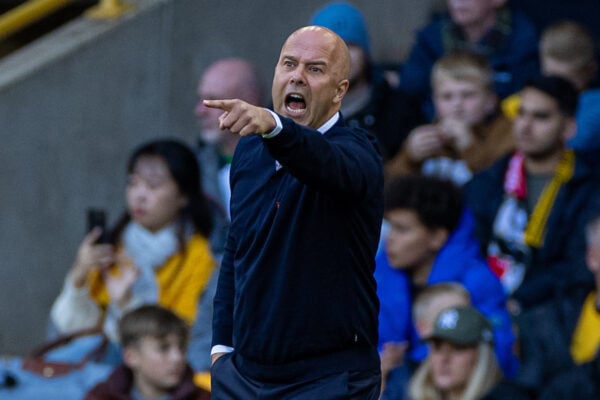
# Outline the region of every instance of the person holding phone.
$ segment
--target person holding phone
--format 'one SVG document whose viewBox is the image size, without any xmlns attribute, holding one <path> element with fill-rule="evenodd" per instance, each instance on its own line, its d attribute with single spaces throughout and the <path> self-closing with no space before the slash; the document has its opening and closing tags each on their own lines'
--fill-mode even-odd
<svg viewBox="0 0 600 400">
<path fill-rule="evenodd" d="M 191 325 L 199 314 L 197 310 L 200 298 L 208 286 L 213 273 L 217 270 L 208 239 L 212 225 L 212 218 L 200 184 L 200 170 L 194 153 L 184 144 L 174 140 L 155 140 L 141 145 L 132 154 L 127 164 L 128 179 L 125 192 L 127 209 L 110 234 L 110 243 L 99 243 L 103 228 L 96 226 L 87 233 L 79 247 L 72 267 L 67 275 L 61 292 L 51 308 L 50 320 L 60 335 L 87 328 L 101 327 L 109 338 L 116 343 L 118 322 L 124 313 L 143 304 L 158 304 L 174 312 Z M 210 352 L 207 348 L 207 360 Z"/>
</svg>

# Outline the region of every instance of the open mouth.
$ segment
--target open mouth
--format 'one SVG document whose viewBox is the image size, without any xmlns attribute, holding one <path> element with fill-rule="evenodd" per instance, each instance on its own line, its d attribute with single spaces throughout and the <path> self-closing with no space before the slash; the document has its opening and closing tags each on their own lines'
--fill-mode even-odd
<svg viewBox="0 0 600 400">
<path fill-rule="evenodd" d="M 306 110 L 306 103 L 303 96 L 299 94 L 295 93 L 291 93 L 286 96 L 285 101 L 285 107 L 288 112 L 293 115 L 299 115 L 303 114 Z"/>
</svg>

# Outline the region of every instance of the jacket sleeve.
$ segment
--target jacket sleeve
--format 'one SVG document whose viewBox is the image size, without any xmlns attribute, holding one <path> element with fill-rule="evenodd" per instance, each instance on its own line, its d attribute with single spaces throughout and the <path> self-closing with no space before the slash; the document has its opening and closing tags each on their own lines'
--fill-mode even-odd
<svg viewBox="0 0 600 400">
<path fill-rule="evenodd" d="M 61 292 L 53 304 L 51 309 L 50 316 L 52 322 L 58 330 L 60 334 L 67 334 L 79 330 L 91 328 L 98 326 L 102 314 L 99 306 L 94 302 L 90 296 L 88 287 L 75 288 L 67 276 Z"/>
<path fill-rule="evenodd" d="M 235 292 L 234 273 L 233 261 L 235 250 L 235 243 L 232 233 L 233 225 L 229 233 L 220 269 L 213 306 L 212 341 L 212 346 L 219 345 L 223 345 L 233 347 L 233 308 Z"/>
<path fill-rule="evenodd" d="M 308 186 L 314 187 L 321 191 L 357 200 L 363 200 L 371 198 L 376 195 L 374 191 L 380 188 L 379 182 L 383 181 L 382 159 L 377 148 L 376 139 L 368 131 L 340 126 L 339 122 L 326 133 L 322 134 L 315 130 L 298 124 L 291 120 L 280 116 L 283 127 L 282 131 L 272 138 L 263 140 L 272 156 L 281 163 L 282 167 L 287 167 L 294 176 Z"/>
<path fill-rule="evenodd" d="M 190 336 L 190 341 L 188 349 L 188 359 L 194 371 L 207 371 L 210 369 L 211 359 L 210 355 L 211 349 L 211 339 L 212 335 L 211 331 L 213 315 L 213 301 L 216 290 L 219 273 L 219 269 L 215 269 L 211 278 L 201 297 L 197 311 L 197 316 L 191 329 Z"/>
</svg>

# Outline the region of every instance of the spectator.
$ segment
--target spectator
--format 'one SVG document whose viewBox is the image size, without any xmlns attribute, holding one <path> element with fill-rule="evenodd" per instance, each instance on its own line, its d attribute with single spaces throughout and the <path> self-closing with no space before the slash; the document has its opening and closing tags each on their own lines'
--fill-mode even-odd
<svg viewBox="0 0 600 400">
<path fill-rule="evenodd" d="M 231 167 L 231 225 L 218 283 L 213 324 L 212 397 L 216 399 L 285 398 L 307 399 L 338 398 L 378 399 L 380 390 L 380 363 L 377 351 L 377 298 L 373 271 L 383 209 L 383 169 L 375 137 L 364 129 L 346 127 L 338 111 L 349 84 L 350 56 L 344 41 L 330 29 L 309 25 L 293 32 L 284 43 L 275 70 L 272 89 L 274 112 L 239 100 L 206 100 L 205 105 L 222 109 L 221 126 L 245 136 L 239 142 Z"/>
<path fill-rule="evenodd" d="M 588 212 L 594 212 L 599 199 L 597 178 L 593 169 L 581 162 L 572 150 L 566 150 L 566 141 L 575 131 L 574 115 L 577 105 L 577 91 L 570 82 L 558 77 L 542 77 L 533 81 L 522 90 L 519 114 L 512 125 L 517 150 L 498 161 L 491 167 L 475 176 L 466 187 L 467 201 L 475 216 L 477 236 L 493 270 L 500 277 L 506 292 L 510 297 L 509 308 L 513 315 L 549 299 L 558 285 L 580 280 L 592 280 L 583 262 L 585 249 L 583 234 Z"/>
<path fill-rule="evenodd" d="M 448 178 L 461 185 L 468 181 L 473 174 L 489 166 L 498 158 L 513 149 L 514 145 L 510 130 L 510 121 L 499 112 L 497 97 L 493 91 L 492 72 L 485 58 L 471 53 L 455 52 L 444 56 L 435 63 L 432 72 L 433 97 L 437 118 L 435 123 L 420 126 L 412 130 L 399 154 L 386 165 L 386 176 L 391 176 L 420 173 Z"/>
<path fill-rule="evenodd" d="M 469 292 L 473 306 L 486 315 L 493 325 L 496 337 L 495 347 L 497 356 L 506 375 L 513 377 L 517 367 L 517 361 L 512 351 L 514 340 L 510 318 L 506 308 L 506 298 L 499 280 L 492 273 L 481 256 L 479 245 L 473 235 L 473 220 L 470 213 L 465 212 L 461 189 L 451 182 L 434 177 L 420 176 L 403 176 L 388 182 L 385 199 L 385 217 L 390 227 L 385 243 L 385 250 L 377 255 L 375 276 L 381 305 L 379 317 L 379 345 L 384 360 L 393 352 L 396 359 L 400 359 L 396 346 L 407 347 L 406 354 L 397 370 L 391 372 L 387 381 L 396 380 L 395 386 L 402 385 L 397 381 L 409 375 L 414 365 L 418 365 L 426 356 L 427 348 L 421 341 L 411 319 L 411 309 L 413 301 L 427 286 L 443 282 L 456 282 L 462 284 Z"/>
<path fill-rule="evenodd" d="M 520 335 L 522 364 L 518 376 L 518 382 L 527 387 L 539 396 L 551 382 L 564 380 L 558 375 L 571 370 L 581 372 L 581 378 L 591 379 L 585 371 L 596 367 L 591 367 L 598 358 L 600 346 L 600 300 L 600 247 L 600 216 L 595 216 L 586 227 L 586 266 L 594 276 L 593 282 L 574 282 L 569 286 L 560 289 L 552 300 L 534 308 L 523 315 Z M 598 390 L 598 374 L 596 378 L 585 383 L 585 379 L 580 379 L 578 384 L 584 385 L 593 393 L 594 386 Z M 577 366 L 590 365 L 581 368 Z"/>
<path fill-rule="evenodd" d="M 117 343 L 117 324 L 123 313 L 143 304 L 159 304 L 171 310 L 191 325 L 198 312 L 197 305 L 215 268 L 207 237 L 211 229 L 211 216 L 200 186 L 199 169 L 194 153 L 186 146 L 178 141 L 166 139 L 148 142 L 135 149 L 126 165 L 129 176 L 126 190 L 127 210 L 112 232 L 112 243 L 104 244 L 96 243 L 102 232 L 97 228 L 88 233 L 79 247 L 75 261 L 67 276 L 62 290 L 51 309 L 51 321 L 62 335 L 76 330 L 101 326 L 113 343 Z M 209 348 L 204 351 L 208 357 Z"/>
<path fill-rule="evenodd" d="M 194 386 L 191 368 L 186 364 L 185 351 L 188 335 L 188 328 L 185 322 L 171 311 L 157 305 L 145 305 L 131 311 L 124 315 L 119 324 L 119 334 L 123 355 L 123 364 L 117 367 L 105 381 L 98 384 L 87 393 L 85 400 L 156 400 L 160 399 L 181 400 L 210 400 L 210 394 Z"/>
<path fill-rule="evenodd" d="M 219 125 L 220 110 L 207 107 L 202 102 L 207 99 L 239 99 L 255 104 L 264 104 L 264 94 L 257 68 L 248 60 L 235 57 L 218 59 L 208 66 L 203 73 L 197 88 L 198 102 L 195 108 L 195 114 L 198 118 L 200 127 L 200 138 L 196 152 L 202 168 L 202 183 L 213 209 L 215 227 L 211 236 L 211 248 L 216 259 L 219 263 L 223 254 L 230 221 L 229 207 L 230 197 L 229 174 L 234 152 L 240 136 L 228 130 L 220 130 Z M 210 355 L 205 351 L 211 347 L 212 333 L 212 304 L 217 285 L 218 270 L 216 270 L 207 287 L 198 309 L 199 313 L 191 329 L 191 338 L 188 357 L 196 375 L 197 382 L 204 382 L 205 386 L 209 386 Z"/>
<path fill-rule="evenodd" d="M 322 26 L 330 29 L 339 35 L 346 43 L 350 51 L 351 63 L 348 92 L 344 98 L 341 111 L 348 125 L 359 127 L 371 131 L 377 138 L 385 162 L 396 154 L 410 130 L 425 121 L 417 101 L 399 89 L 391 87 L 385 78 L 382 70 L 376 66 L 372 60 L 367 26 L 362 13 L 356 8 L 348 3 L 335 1 L 329 3 L 320 9 L 313 15 L 310 24 Z"/>
<path fill-rule="evenodd" d="M 442 311 L 437 318 L 432 334 L 426 338 L 430 346 L 429 355 L 416 372 L 410 383 L 409 396 L 412 400 L 445 399 L 478 399 L 494 387 L 502 378 L 502 373 L 498 365 L 493 349 L 493 342 L 494 338 L 491 326 L 484 316 L 474 308 L 470 306 L 449 307 Z"/>
<path fill-rule="evenodd" d="M 253 104 L 263 104 L 263 90 L 256 67 L 250 61 L 240 58 L 223 58 L 215 61 L 207 67 L 200 79 L 197 90 L 198 100 L 195 111 L 201 130 L 197 150 L 198 159 L 202 167 L 202 182 L 205 192 L 215 206 L 215 227 L 211 240 L 214 254 L 218 259 L 222 254 L 229 224 L 229 201 L 230 197 L 229 178 L 229 172 L 232 158 L 240 136 L 228 130 L 220 131 L 219 126 L 220 110 L 208 108 L 202 102 L 206 99 L 240 99 Z"/>
<path fill-rule="evenodd" d="M 547 27 L 542 33 L 540 44 L 540 57 L 543 74 L 549 76 L 553 75 L 562 77 L 572 82 L 579 91 L 579 104 L 576 115 L 577 131 L 575 135 L 567 141 L 569 147 L 581 152 L 594 152 L 600 149 L 600 88 L 594 86 L 598 77 L 598 66 L 593 38 L 583 26 L 571 21 L 559 21 Z M 515 94 L 504 100 L 502 106 L 504 113 L 511 118 L 515 118 L 519 105 L 519 95 Z"/>
<path fill-rule="evenodd" d="M 419 338 L 419 340 L 432 334 L 436 318 L 442 310 L 449 307 L 470 305 L 470 295 L 461 284 L 454 282 L 443 282 L 425 287 L 415 299 L 412 308 L 412 319 Z M 399 379 L 393 379 L 388 382 L 387 378 L 392 369 L 396 366 L 402 363 L 406 346 L 399 347 L 394 345 L 389 352 L 384 349 L 382 353 L 382 400 L 391 399 L 403 399 L 406 391 L 403 385 L 409 380 L 411 372 L 409 368 L 402 371 L 406 375 Z"/>
<path fill-rule="evenodd" d="M 432 67 L 436 60 L 450 52 L 458 50 L 467 50 L 486 56 L 494 72 L 494 87 L 497 94 L 503 98 L 519 90 L 526 81 L 539 73 L 538 48 L 538 35 L 531 21 L 521 12 L 506 6 L 506 0 L 447 0 L 448 13 L 434 20 L 418 32 L 415 43 L 401 69 L 400 76 L 400 86 L 410 94 L 419 96 L 425 113 L 429 120 L 433 119 L 433 106 L 431 102 L 430 85 L 429 81 Z"/>
</svg>

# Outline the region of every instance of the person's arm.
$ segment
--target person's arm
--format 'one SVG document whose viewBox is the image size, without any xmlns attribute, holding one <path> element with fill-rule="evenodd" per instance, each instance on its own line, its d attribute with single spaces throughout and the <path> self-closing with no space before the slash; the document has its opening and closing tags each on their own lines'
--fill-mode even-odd
<svg viewBox="0 0 600 400">
<path fill-rule="evenodd" d="M 101 234 L 100 228 L 93 228 L 84 238 L 78 249 L 76 257 L 72 267 L 66 277 L 62 290 L 52 306 L 50 314 L 51 322 L 60 334 L 70 333 L 77 330 L 91 328 L 99 324 L 102 312 L 98 304 L 91 298 L 87 284 L 88 275 L 93 271 L 108 267 L 114 260 L 113 246 L 106 244 L 94 244 Z"/>
<path fill-rule="evenodd" d="M 90 297 L 88 288 L 86 286 L 79 288 L 74 286 L 69 278 L 67 278 L 61 292 L 51 307 L 50 317 L 59 334 L 67 334 L 79 330 L 86 329 L 98 326 L 101 318 L 101 309 Z"/>
<path fill-rule="evenodd" d="M 283 166 L 289 168 L 291 173 L 306 184 L 330 193 L 364 199 L 372 197 L 371 189 L 380 186 L 372 184 L 382 178 L 382 161 L 377 149 L 376 139 L 365 131 L 334 127 L 323 135 L 316 130 L 296 123 L 290 119 L 275 115 L 265 108 L 254 106 L 240 100 L 205 100 L 204 104 L 209 107 L 221 109 L 225 111 L 220 117 L 220 128 L 230 130 L 242 136 L 253 134 L 263 135 L 264 142 L 272 156 Z M 276 133 L 279 120 L 282 124 L 282 130 Z"/>
<path fill-rule="evenodd" d="M 283 128 L 279 134 L 272 138 L 263 140 L 272 156 L 280 162 L 282 166 L 288 168 L 291 174 L 307 185 L 335 195 L 343 195 L 344 198 L 365 199 L 370 197 L 378 179 L 382 179 L 382 159 L 378 152 L 374 136 L 370 135 L 365 131 L 341 127 L 337 124 L 324 134 L 308 127 L 297 124 L 293 120 L 281 117 Z"/>
<path fill-rule="evenodd" d="M 211 360 L 210 354 L 211 350 L 212 331 L 211 333 L 213 314 L 213 302 L 217 287 L 219 272 L 217 268 L 213 273 L 208 284 L 200 298 L 199 304 L 197 310 L 197 315 L 190 331 L 190 339 L 188 349 L 188 359 L 192 367 L 195 372 L 206 371 L 210 370 Z"/>
<path fill-rule="evenodd" d="M 235 229 L 235 224 L 232 224 L 229 232 L 224 254 L 219 272 L 213 304 L 212 335 L 211 365 L 222 355 L 233 349 L 233 307 L 235 292 L 233 256 L 235 252 L 235 241 L 231 232 Z"/>
</svg>

